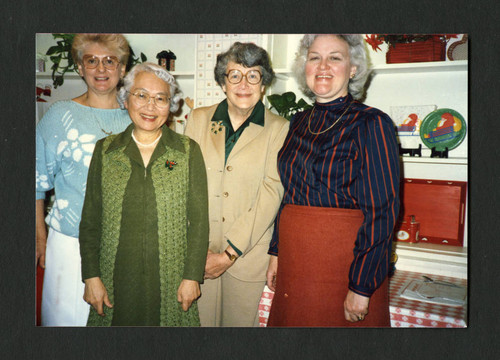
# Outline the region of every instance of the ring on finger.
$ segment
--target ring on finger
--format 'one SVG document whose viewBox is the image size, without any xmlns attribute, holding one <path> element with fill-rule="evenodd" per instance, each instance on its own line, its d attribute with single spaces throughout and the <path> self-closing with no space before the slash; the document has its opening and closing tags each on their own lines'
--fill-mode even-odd
<svg viewBox="0 0 500 360">
<path fill-rule="evenodd" d="M 364 315 L 362 314 L 358 315 L 357 314 L 358 321 L 360 321 L 364 320 Z"/>
</svg>

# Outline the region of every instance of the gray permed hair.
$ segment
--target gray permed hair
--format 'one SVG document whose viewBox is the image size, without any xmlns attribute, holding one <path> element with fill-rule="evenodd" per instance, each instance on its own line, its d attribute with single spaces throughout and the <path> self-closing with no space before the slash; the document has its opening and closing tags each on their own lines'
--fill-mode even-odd
<svg viewBox="0 0 500 360">
<path fill-rule="evenodd" d="M 275 74 L 271 66 L 268 53 L 262 48 L 252 43 L 247 43 L 235 42 L 226 52 L 222 53 L 217 56 L 217 62 L 214 71 L 214 76 L 217 83 L 222 87 L 225 83 L 225 77 L 228 62 L 231 61 L 246 67 L 250 67 L 259 66 L 262 74 L 262 85 L 267 86 L 273 81 Z"/>
<path fill-rule="evenodd" d="M 117 98 L 121 108 L 124 109 L 124 104 L 128 99 L 130 90 L 135 82 L 135 78 L 139 73 L 146 72 L 154 74 L 169 85 L 170 91 L 170 112 L 174 113 L 178 110 L 180 101 L 183 95 L 173 75 L 172 75 L 162 67 L 152 62 L 146 62 L 135 65 L 125 77 L 124 80 L 124 84 L 119 91 L 117 95 Z"/>
<path fill-rule="evenodd" d="M 363 97 L 365 84 L 368 78 L 370 72 L 363 38 L 361 34 L 331 34 L 347 42 L 349 49 L 349 55 L 351 64 L 357 67 L 356 72 L 354 77 L 349 80 L 348 89 L 349 93 L 357 100 Z M 308 87 L 306 83 L 305 68 L 308 51 L 314 40 L 319 36 L 328 34 L 306 34 L 301 40 L 299 47 L 293 66 L 293 72 L 298 83 L 305 95 L 313 99 L 316 98 L 314 94 Z"/>
</svg>

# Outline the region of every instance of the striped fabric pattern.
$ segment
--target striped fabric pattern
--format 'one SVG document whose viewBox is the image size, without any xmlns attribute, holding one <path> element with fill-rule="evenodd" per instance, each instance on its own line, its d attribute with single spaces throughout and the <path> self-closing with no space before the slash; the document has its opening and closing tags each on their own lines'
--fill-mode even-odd
<svg viewBox="0 0 500 360">
<path fill-rule="evenodd" d="M 353 257 L 349 275 L 349 288 L 360 295 L 369 296 L 378 288 L 388 273 L 394 225 L 399 214 L 399 181 L 400 177 L 398 148 L 393 123 L 389 116 L 379 110 L 355 101 L 349 95 L 327 103 L 316 103 L 314 109 L 296 114 L 290 124 L 290 130 L 278 158 L 278 167 L 285 192 L 282 204 L 276 220 L 276 227 L 269 251 L 273 256 L 278 254 L 279 233 L 278 224 L 282 207 L 286 204 L 309 206 L 361 209 L 365 217 L 353 246 L 353 254 L 345 254 Z M 320 133 L 329 127 L 347 110 L 340 120 L 330 130 Z M 318 251 L 336 251 L 332 249 L 318 249 Z M 309 120 L 311 133 L 308 129 Z"/>
</svg>

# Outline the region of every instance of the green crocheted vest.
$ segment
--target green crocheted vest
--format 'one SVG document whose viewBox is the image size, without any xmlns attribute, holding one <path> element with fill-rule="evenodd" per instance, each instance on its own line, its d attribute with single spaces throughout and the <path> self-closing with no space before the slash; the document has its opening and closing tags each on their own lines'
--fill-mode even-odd
<svg viewBox="0 0 500 360">
<path fill-rule="evenodd" d="M 186 206 L 189 175 L 189 141 L 188 137 L 181 137 L 186 152 L 181 152 L 167 147 L 165 153 L 155 160 L 151 170 L 157 205 L 159 250 L 160 280 L 160 326 L 200 326 L 197 304 L 195 301 L 188 311 L 184 312 L 177 300 L 177 290 L 182 279 L 187 248 L 187 211 Z M 120 226 L 122 214 L 122 204 L 126 186 L 131 173 L 131 166 L 129 157 L 123 153 L 124 147 L 117 149 L 106 154 L 107 149 L 117 135 L 111 135 L 104 140 L 102 154 L 102 198 L 103 208 L 102 235 L 100 253 L 100 260 L 101 278 L 107 290 L 110 301 L 114 304 L 114 292 L 113 281 L 114 267 L 120 234 Z M 92 306 L 87 326 L 111 326 L 113 310 L 104 306 L 105 317 L 99 316 Z M 177 164 L 171 169 L 165 166 L 166 160 L 175 160 Z"/>
</svg>

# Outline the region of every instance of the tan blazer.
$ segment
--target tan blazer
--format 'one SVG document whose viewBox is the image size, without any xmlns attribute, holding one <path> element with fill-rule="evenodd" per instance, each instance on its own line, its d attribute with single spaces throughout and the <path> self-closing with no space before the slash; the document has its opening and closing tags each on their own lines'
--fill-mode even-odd
<svg viewBox="0 0 500 360">
<path fill-rule="evenodd" d="M 228 245 L 227 239 L 243 253 L 228 270 L 231 275 L 243 281 L 265 281 L 269 257 L 267 253 L 273 230 L 273 223 L 283 196 L 283 188 L 277 170 L 277 156 L 288 131 L 289 121 L 265 109 L 264 126 L 252 123 L 244 130 L 224 165 L 225 151 L 225 127 L 216 133 L 211 121 L 218 105 L 193 109 L 188 118 L 185 133 L 200 145 L 205 163 L 208 181 L 210 230 L 209 249 L 220 254 Z"/>
</svg>

